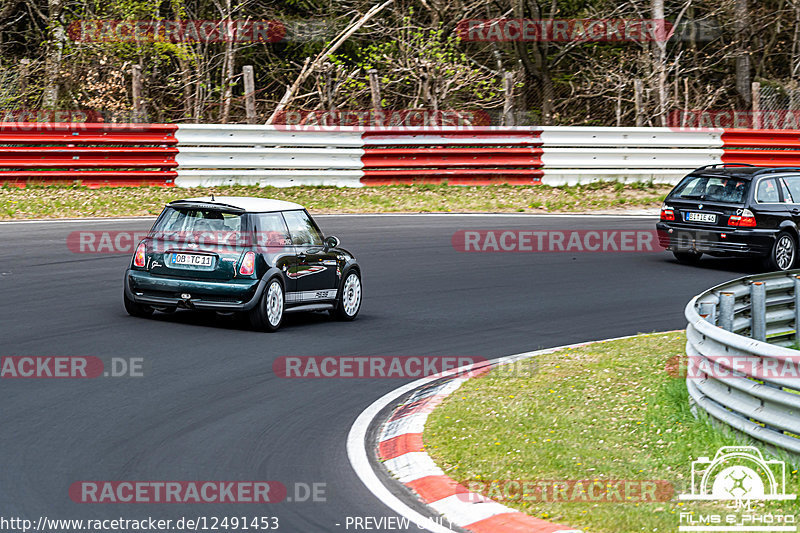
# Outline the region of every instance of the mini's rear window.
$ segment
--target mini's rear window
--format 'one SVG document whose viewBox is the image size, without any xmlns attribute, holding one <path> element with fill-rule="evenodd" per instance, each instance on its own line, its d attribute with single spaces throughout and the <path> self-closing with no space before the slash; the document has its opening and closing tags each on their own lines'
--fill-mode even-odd
<svg viewBox="0 0 800 533">
<path fill-rule="evenodd" d="M 730 177 L 696 176 L 687 176 L 673 191 L 671 198 L 678 199 L 688 199 L 734 203 L 743 203 L 750 183 L 749 181 Z"/>
<path fill-rule="evenodd" d="M 157 221 L 153 229 L 154 233 L 162 237 L 179 239 L 188 235 L 207 233 L 227 233 L 235 235 L 239 235 L 242 229 L 242 215 L 234 213 L 228 213 L 211 209 L 177 209 L 168 206 Z"/>
</svg>

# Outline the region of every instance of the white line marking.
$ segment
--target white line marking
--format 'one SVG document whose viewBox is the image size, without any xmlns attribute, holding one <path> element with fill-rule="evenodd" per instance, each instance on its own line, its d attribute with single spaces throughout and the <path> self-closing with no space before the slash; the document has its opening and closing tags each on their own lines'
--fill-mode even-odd
<svg viewBox="0 0 800 533">
<path fill-rule="evenodd" d="M 314 218 L 331 217 L 447 217 L 455 218 L 464 217 L 483 218 L 487 217 L 508 218 L 606 218 L 633 219 L 654 219 L 660 215 L 657 210 L 650 214 L 637 213 L 633 214 L 587 213 L 555 213 L 551 214 L 521 213 L 352 213 L 312 214 Z M 0 225 L 21 224 L 51 224 L 58 223 L 62 224 L 71 223 L 80 224 L 156 220 L 155 216 L 144 216 L 140 217 L 113 217 L 78 219 L 80 218 L 60 219 L 1 220 Z"/>
<path fill-rule="evenodd" d="M 453 519 L 448 518 L 448 520 L 457 525 L 463 527 L 498 514 L 514 512 L 519 512 L 490 500 L 479 502 L 478 501 L 471 503 L 465 500 L 466 494 L 456 494 L 444 498 L 430 504 L 430 506 L 442 514 Z"/>
<path fill-rule="evenodd" d="M 77 224 L 114 223 L 121 222 L 146 221 L 150 220 L 154 222 L 157 217 L 153 216 L 145 216 L 141 217 L 118 217 L 77 219 L 75 218 L 67 219 L 43 219 L 21 220 L 12 220 L 0 221 L 0 225 L 23 224 L 66 224 L 70 223 Z"/>
<path fill-rule="evenodd" d="M 379 441 L 382 442 L 403 434 L 416 433 L 422 433 L 428 415 L 417 414 L 413 414 L 392 421 L 384 425 Z"/>
<path fill-rule="evenodd" d="M 396 458 L 387 460 L 384 463 L 389 470 L 396 476 L 399 482 L 406 483 L 428 476 L 440 476 L 445 475 L 426 452 L 408 452 Z"/>
</svg>

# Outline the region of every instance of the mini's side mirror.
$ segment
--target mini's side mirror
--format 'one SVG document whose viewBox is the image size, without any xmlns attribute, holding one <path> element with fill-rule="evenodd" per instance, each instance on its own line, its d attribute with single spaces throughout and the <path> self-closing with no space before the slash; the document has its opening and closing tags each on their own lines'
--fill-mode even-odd
<svg viewBox="0 0 800 533">
<path fill-rule="evenodd" d="M 340 242 L 340 241 L 337 237 L 333 236 L 330 236 L 325 239 L 324 244 L 324 245 L 326 249 L 335 248 L 339 246 Z"/>
</svg>

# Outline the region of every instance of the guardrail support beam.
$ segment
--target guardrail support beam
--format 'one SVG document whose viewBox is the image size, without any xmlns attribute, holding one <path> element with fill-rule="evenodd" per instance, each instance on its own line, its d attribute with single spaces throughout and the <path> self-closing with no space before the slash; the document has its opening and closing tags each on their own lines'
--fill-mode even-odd
<svg viewBox="0 0 800 533">
<path fill-rule="evenodd" d="M 753 339 L 766 342 L 766 288 L 764 282 L 757 281 L 750 284 L 751 296 L 751 336 Z"/>
<path fill-rule="evenodd" d="M 794 324 L 795 330 L 795 342 L 800 344 L 800 275 L 796 275 L 794 278 L 794 302 L 795 320 Z"/>
<path fill-rule="evenodd" d="M 735 295 L 731 292 L 720 292 L 719 311 L 719 315 L 718 326 L 727 331 L 733 331 Z"/>
<path fill-rule="evenodd" d="M 712 302 L 704 302 L 700 304 L 700 309 L 699 314 L 707 321 L 712 324 L 716 324 L 716 305 Z"/>
</svg>

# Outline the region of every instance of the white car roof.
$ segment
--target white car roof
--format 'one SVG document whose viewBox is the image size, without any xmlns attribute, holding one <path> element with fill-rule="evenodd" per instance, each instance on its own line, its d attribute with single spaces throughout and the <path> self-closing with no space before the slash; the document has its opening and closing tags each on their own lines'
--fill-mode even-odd
<svg viewBox="0 0 800 533">
<path fill-rule="evenodd" d="M 305 209 L 301 205 L 291 202 L 265 198 L 249 197 L 215 196 L 213 200 L 209 197 L 201 197 L 184 199 L 181 201 L 226 205 L 242 209 L 248 212 L 268 212 L 294 210 Z"/>
</svg>

